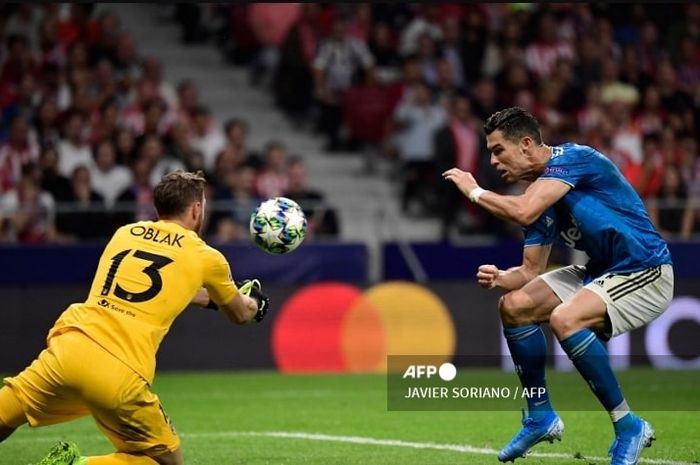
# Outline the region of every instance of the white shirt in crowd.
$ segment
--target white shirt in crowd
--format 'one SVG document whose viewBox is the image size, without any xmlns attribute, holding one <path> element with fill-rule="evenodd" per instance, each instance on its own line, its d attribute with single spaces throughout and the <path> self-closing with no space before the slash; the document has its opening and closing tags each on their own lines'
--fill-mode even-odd
<svg viewBox="0 0 700 465">
<path fill-rule="evenodd" d="M 161 180 L 162 176 L 173 171 L 180 170 L 185 170 L 185 166 L 182 162 L 175 158 L 171 157 L 162 157 L 156 164 L 153 168 L 150 175 L 149 180 L 151 187 L 155 187 Z"/>
<path fill-rule="evenodd" d="M 68 178 L 70 178 L 75 168 L 82 165 L 89 167 L 92 166 L 93 162 L 92 153 L 89 146 L 85 144 L 78 146 L 67 140 L 61 140 L 57 145 L 59 158 L 58 163 L 58 170 L 60 174 Z"/>
<path fill-rule="evenodd" d="M 205 171 L 210 172 L 214 172 L 217 156 L 225 146 L 226 141 L 222 131 L 218 129 L 210 129 L 205 135 L 201 137 L 194 135 L 191 137 L 190 142 L 191 146 L 202 153 Z"/>
<path fill-rule="evenodd" d="M 116 165 L 105 171 L 101 170 L 94 163 L 89 166 L 91 185 L 92 189 L 103 197 L 105 203 L 108 208 L 112 208 L 120 194 L 132 184 L 132 175 L 130 170 L 124 166 Z"/>
<path fill-rule="evenodd" d="M 418 106 L 407 102 L 398 106 L 394 119 L 404 127 L 396 136 L 396 144 L 402 161 L 429 161 L 433 156 L 433 142 L 435 133 L 447 123 L 447 116 L 442 106 L 434 104 L 426 106 Z"/>
</svg>

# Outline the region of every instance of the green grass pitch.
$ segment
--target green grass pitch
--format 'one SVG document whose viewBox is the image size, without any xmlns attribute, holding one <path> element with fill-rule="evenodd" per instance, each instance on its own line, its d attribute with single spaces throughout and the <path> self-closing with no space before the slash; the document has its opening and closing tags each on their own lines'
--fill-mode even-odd
<svg viewBox="0 0 700 465">
<path fill-rule="evenodd" d="M 323 465 L 498 464 L 494 451 L 507 442 L 519 426 L 520 412 L 454 411 L 429 412 L 387 411 L 386 377 L 381 375 L 284 375 L 268 372 L 207 372 L 203 373 L 161 373 L 154 387 L 182 438 L 187 465 L 253 465 L 274 464 Z M 603 464 L 613 435 L 607 414 L 601 410 L 560 412 L 567 427 L 561 443 L 538 445 L 522 464 Z M 38 461 L 55 440 L 64 439 L 76 441 L 85 455 L 111 453 L 111 445 L 99 432 L 90 417 L 65 424 L 37 429 L 22 427 L 0 447 L 0 465 L 23 465 Z M 696 409 L 689 411 L 638 411 L 656 428 L 657 440 L 651 449 L 646 449 L 641 463 L 664 465 L 700 463 L 700 412 Z M 648 369 L 635 369 L 620 373 L 620 381 L 631 405 L 643 395 L 667 399 L 695 396 L 693 406 L 700 395 L 699 372 L 661 372 Z M 550 373 L 548 377 L 552 396 L 556 399 L 558 385 L 564 386 L 577 378 L 577 373 Z M 516 380 L 513 374 L 493 370 L 485 372 L 487 376 L 512 384 Z M 581 379 L 575 382 L 577 388 L 565 395 L 593 397 Z M 644 399 L 647 405 L 653 405 L 653 399 Z"/>
</svg>

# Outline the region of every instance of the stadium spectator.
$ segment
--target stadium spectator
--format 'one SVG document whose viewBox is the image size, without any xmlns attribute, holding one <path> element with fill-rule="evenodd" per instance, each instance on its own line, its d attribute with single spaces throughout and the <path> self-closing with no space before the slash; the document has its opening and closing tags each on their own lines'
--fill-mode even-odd
<svg viewBox="0 0 700 465">
<path fill-rule="evenodd" d="M 104 199 L 91 188 L 90 171 L 86 166 L 77 165 L 70 177 L 71 190 L 68 203 L 60 205 L 66 210 L 58 210 L 56 217 L 56 229 L 67 239 L 73 241 L 98 238 L 106 236 L 112 229 L 106 212 Z"/>
<path fill-rule="evenodd" d="M 687 187 L 675 165 L 667 164 L 663 169 L 662 181 L 657 195 L 647 203 L 650 217 L 661 234 L 669 238 L 680 237 L 686 240 L 691 235 L 694 218 L 694 210 L 688 202 Z"/>
<path fill-rule="evenodd" d="M 417 53 L 419 48 L 419 38 L 425 34 L 434 41 L 441 41 L 443 37 L 443 32 L 440 23 L 440 10 L 438 5 L 430 4 L 421 4 L 418 8 L 418 12 L 408 25 L 401 31 L 400 46 L 399 50 L 402 56 L 406 57 Z"/>
<path fill-rule="evenodd" d="M 660 133 L 665 126 L 668 120 L 668 112 L 661 105 L 661 98 L 658 87 L 649 84 L 644 90 L 641 103 L 634 117 L 637 125 L 644 134 L 653 133 Z"/>
<path fill-rule="evenodd" d="M 447 118 L 442 106 L 433 102 L 430 88 L 424 83 L 414 84 L 410 97 L 399 104 L 394 114 L 394 121 L 397 126 L 396 145 L 400 165 L 402 186 L 401 205 L 403 213 L 415 212 L 411 203 L 418 200 L 419 206 L 419 211 L 426 212 L 430 210 L 429 193 L 434 184 L 429 181 L 435 177 L 432 140 L 435 134 L 445 123 Z"/>
<path fill-rule="evenodd" d="M 195 109 L 199 107 L 199 91 L 195 82 L 191 79 L 185 79 L 180 82 L 177 87 L 177 106 L 175 112 L 175 119 L 184 119 L 189 121 Z"/>
<path fill-rule="evenodd" d="M 468 63 L 466 55 L 465 42 L 463 36 L 459 17 L 451 16 L 444 20 L 442 24 L 443 40 L 442 46 L 443 50 L 443 56 L 452 70 L 456 86 L 462 88 L 466 82 L 465 74 L 468 68 L 475 67 L 478 69 L 479 63 L 470 63 L 469 67 L 465 66 Z"/>
<path fill-rule="evenodd" d="M 273 82 L 273 90 L 276 105 L 293 121 L 302 121 L 307 118 L 313 101 L 313 92 L 314 86 L 311 66 L 317 51 L 320 35 L 318 24 L 319 6 L 313 3 L 302 3 L 300 17 L 291 28 L 280 46 L 280 54 L 278 64 Z"/>
<path fill-rule="evenodd" d="M 141 71 L 138 54 L 135 41 L 130 34 L 122 32 L 117 39 L 116 51 L 114 61 L 114 66 L 118 77 L 127 87 L 132 82 L 139 78 Z"/>
<path fill-rule="evenodd" d="M 224 126 L 224 130 L 227 146 L 233 148 L 244 159 L 254 155 L 248 145 L 248 140 L 247 140 L 250 129 L 247 121 L 241 118 L 232 118 L 227 120 Z"/>
<path fill-rule="evenodd" d="M 248 15 L 249 26 L 259 45 L 257 54 L 251 66 L 251 84 L 256 85 L 268 85 L 272 76 L 273 76 L 279 60 L 279 49 L 290 28 L 297 21 L 300 14 L 301 7 L 300 3 L 280 3 L 276 4 L 264 3 L 253 3 L 249 6 Z"/>
<path fill-rule="evenodd" d="M 377 77 L 380 82 L 387 83 L 394 82 L 400 78 L 401 59 L 397 50 L 396 41 L 390 26 L 382 22 L 378 22 L 373 25 L 368 43 L 369 50 L 374 58 Z"/>
<path fill-rule="evenodd" d="M 696 37 L 687 36 L 682 38 L 680 44 L 679 56 L 677 65 L 678 71 L 678 83 L 681 90 L 687 93 L 692 93 L 695 88 L 700 84 L 700 46 L 697 45 L 700 38 Z"/>
<path fill-rule="evenodd" d="M 552 12 L 544 12 L 540 18 L 537 30 L 537 39 L 526 47 L 525 54 L 525 61 L 529 70 L 535 74 L 539 79 L 545 79 L 549 77 L 553 70 L 558 59 L 563 58 L 573 59 L 575 56 L 575 52 L 571 44 L 566 41 L 562 40 L 558 37 L 557 22 L 556 18 Z"/>
<path fill-rule="evenodd" d="M 499 104 L 497 95 L 496 86 L 493 79 L 488 77 L 484 77 L 477 82 L 471 89 L 472 93 L 474 112 L 481 120 L 485 120 L 489 115 L 496 111 Z"/>
<path fill-rule="evenodd" d="M 161 138 L 155 134 L 150 134 L 145 136 L 139 149 L 139 159 L 144 160 L 150 165 L 150 183 L 152 187 L 158 184 L 163 175 L 176 170 L 184 170 L 184 165 L 181 161 L 166 153 Z"/>
<path fill-rule="evenodd" d="M 153 56 L 147 56 L 141 61 L 142 71 L 141 78 L 150 82 L 155 86 L 158 98 L 165 103 L 167 107 L 174 110 L 177 104 L 178 98 L 176 90 L 173 85 L 164 79 L 163 67 L 160 60 Z"/>
<path fill-rule="evenodd" d="M 575 121 L 582 135 L 586 137 L 591 133 L 598 129 L 603 123 L 603 121 L 606 117 L 606 110 L 602 100 L 600 86 L 597 82 L 591 82 L 586 86 L 585 95 L 585 101 L 583 105 L 575 111 Z"/>
<path fill-rule="evenodd" d="M 439 51 L 436 43 L 428 33 L 424 33 L 419 36 L 417 41 L 418 43 L 416 57 L 420 63 L 422 71 L 422 78 L 429 86 L 434 87 L 437 85 L 438 77 L 438 71 Z"/>
<path fill-rule="evenodd" d="M 166 151 L 169 156 L 180 161 L 184 164 L 188 171 L 195 172 L 200 170 L 205 171 L 204 160 L 203 154 L 192 146 L 191 141 L 189 123 L 185 120 L 179 120 L 172 125 L 169 132 L 165 138 Z"/>
<path fill-rule="evenodd" d="M 20 83 L 22 76 L 28 73 L 35 75 L 39 72 L 39 65 L 33 56 L 27 37 L 22 34 L 13 34 L 8 36 L 6 41 L 7 55 L 0 71 L 0 83 L 5 84 L 12 84 L 16 85 Z"/>
<path fill-rule="evenodd" d="M 113 208 L 118 196 L 132 183 L 131 172 L 124 166 L 116 164 L 116 150 L 110 139 L 104 139 L 96 145 L 94 152 L 94 163 L 89 166 L 91 186 L 93 190 L 103 198 L 108 209 Z"/>
<path fill-rule="evenodd" d="M 216 189 L 213 199 L 216 205 L 221 206 L 211 214 L 210 230 L 218 242 L 228 242 L 243 239 L 249 237 L 249 224 L 251 215 L 263 199 L 256 194 L 255 187 L 256 171 L 254 167 L 248 164 L 243 164 L 234 169 L 228 169 L 223 176 L 223 181 Z"/>
<path fill-rule="evenodd" d="M 151 184 L 151 174 L 152 166 L 150 161 L 145 158 L 138 158 L 131 164 L 132 184 L 128 187 L 117 197 L 116 210 L 113 216 L 113 222 L 117 225 L 121 225 L 137 221 L 152 220 L 156 219 L 156 213 L 152 205 L 153 191 Z"/>
<path fill-rule="evenodd" d="M 39 166 L 41 173 L 41 189 L 49 193 L 56 202 L 65 202 L 69 201 L 71 194 L 71 184 L 67 177 L 60 174 L 58 170 L 58 162 L 59 158 L 58 153 L 55 147 L 50 145 L 44 147 L 41 151 L 39 158 Z"/>
<path fill-rule="evenodd" d="M 0 197 L 0 238 L 14 242 L 29 243 L 38 243 L 55 240 L 56 235 L 54 222 L 55 212 L 55 204 L 51 195 L 42 189 L 38 181 L 39 173 L 38 167 L 33 161 L 22 166 L 21 176 L 15 187 Z"/>
<path fill-rule="evenodd" d="M 61 137 L 59 121 L 59 110 L 55 99 L 51 98 L 45 98 L 38 106 L 33 119 L 33 124 L 36 136 L 38 146 L 57 145 Z"/>
<path fill-rule="evenodd" d="M 342 114 L 341 99 L 342 93 L 352 85 L 356 75 L 363 70 L 367 76 L 372 76 L 374 60 L 365 43 L 347 35 L 347 21 L 343 18 L 337 18 L 334 23 L 332 36 L 323 42 L 313 62 L 313 71 L 316 94 L 320 109 L 318 124 L 320 130 L 327 138 L 326 151 L 333 151 L 343 148 L 340 137 L 340 130 L 342 126 Z"/>
<path fill-rule="evenodd" d="M 80 112 L 72 111 L 66 118 L 63 128 L 64 132 L 63 137 L 57 146 L 59 155 L 59 173 L 66 177 L 70 177 L 77 166 L 90 166 L 92 163 L 92 153 L 84 138 L 85 122 L 84 116 Z"/>
<path fill-rule="evenodd" d="M 223 133 L 218 122 L 211 114 L 209 109 L 202 106 L 195 107 L 191 114 L 191 126 L 190 143 L 192 147 L 202 153 L 204 160 L 205 171 L 209 173 L 213 172 L 215 162 L 218 154 L 224 148 L 226 141 Z"/>
<path fill-rule="evenodd" d="M 38 148 L 34 142 L 30 139 L 28 120 L 22 116 L 16 116 L 11 123 L 9 137 L 8 141 L 0 146 L 0 194 L 14 188 L 21 175 L 22 166 L 30 162 L 36 161 L 38 157 Z"/>
<path fill-rule="evenodd" d="M 2 116 L 0 120 L 0 131 L 4 134 L 0 134 L 0 141 L 6 137 L 5 131 L 15 117 L 22 116 L 29 120 L 33 119 L 36 108 L 41 97 L 38 90 L 35 77 L 31 74 L 27 73 L 21 77 L 19 84 L 16 86 L 10 86 L 11 90 L 8 93 L 8 102 L 4 105 L 0 105 L 2 109 Z"/>
<path fill-rule="evenodd" d="M 280 196 L 286 191 L 289 182 L 286 167 L 286 162 L 287 150 L 284 144 L 278 141 L 271 141 L 265 146 L 264 153 L 264 164 L 255 181 L 255 189 L 259 197 L 264 198 L 270 198 Z"/>
<path fill-rule="evenodd" d="M 28 3 L 18 3 L 14 14 L 8 19 L 5 28 L 5 34 L 10 35 L 16 34 L 25 35 L 29 47 L 34 55 L 39 49 L 39 35 L 40 15 L 36 10 L 36 6 Z"/>
<path fill-rule="evenodd" d="M 449 102 L 449 122 L 436 132 L 434 138 L 434 149 L 435 171 L 441 173 L 455 166 L 465 171 L 472 172 L 480 180 L 482 154 L 483 150 L 480 122 L 473 114 L 470 102 L 465 96 L 453 96 Z M 446 183 L 436 183 L 435 187 L 440 200 L 437 204 L 439 217 L 441 221 L 443 239 L 448 238 L 456 221 L 462 217 L 462 211 L 466 206 L 459 191 Z M 476 208 L 469 208 L 468 212 L 470 224 L 478 223 L 483 216 Z"/>
<path fill-rule="evenodd" d="M 297 202 L 303 210 L 307 220 L 307 234 L 309 237 L 328 236 L 334 237 L 338 236 L 340 229 L 338 215 L 335 209 L 327 205 L 323 194 L 319 191 L 308 187 L 307 182 L 307 177 L 306 166 L 302 158 L 292 155 L 289 159 L 287 165 L 288 178 L 289 180 L 287 189 L 282 195 Z"/>
<path fill-rule="evenodd" d="M 129 166 L 136 156 L 136 140 L 134 135 L 129 129 L 119 126 L 113 136 L 113 140 L 115 145 L 117 156 L 117 163 Z"/>
<path fill-rule="evenodd" d="M 470 8 L 465 11 L 464 32 L 461 49 L 462 57 L 462 66 L 465 81 L 463 85 L 471 84 L 475 83 L 479 79 L 484 62 L 486 51 L 486 46 L 489 32 L 483 12 L 478 8 Z M 443 24 L 447 24 L 454 16 L 449 16 L 444 20 Z M 447 31 L 445 31 L 445 38 L 447 41 Z"/>
</svg>

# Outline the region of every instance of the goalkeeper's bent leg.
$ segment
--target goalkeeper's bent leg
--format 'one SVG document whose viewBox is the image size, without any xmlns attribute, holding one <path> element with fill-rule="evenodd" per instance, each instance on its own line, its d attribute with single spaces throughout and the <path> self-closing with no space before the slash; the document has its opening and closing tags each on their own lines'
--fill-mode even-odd
<svg viewBox="0 0 700 465">
<path fill-rule="evenodd" d="M 6 386 L 0 388 L 0 443 L 8 437 L 20 426 L 27 422 L 21 403 L 10 387 Z"/>
<path fill-rule="evenodd" d="M 122 453 L 118 453 L 102 456 L 85 457 L 82 462 L 78 461 L 76 465 L 184 465 L 181 448 L 175 451 L 153 457 L 141 454 L 137 455 Z"/>
</svg>

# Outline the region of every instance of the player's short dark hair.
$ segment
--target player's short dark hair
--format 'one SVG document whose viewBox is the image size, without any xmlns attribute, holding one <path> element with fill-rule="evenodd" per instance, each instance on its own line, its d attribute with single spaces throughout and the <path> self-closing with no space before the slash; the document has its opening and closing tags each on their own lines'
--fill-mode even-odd
<svg viewBox="0 0 700 465">
<path fill-rule="evenodd" d="M 538 120 L 527 111 L 519 107 L 512 107 L 493 113 L 487 120 L 483 128 L 486 135 L 490 134 L 496 130 L 500 130 L 505 138 L 511 141 L 518 142 L 524 137 L 528 136 L 534 140 L 538 145 L 542 143 L 542 137 Z"/>
<path fill-rule="evenodd" d="M 154 189 L 153 195 L 154 199 L 154 204 L 159 218 L 176 217 L 183 213 L 188 206 L 195 202 L 203 200 L 203 196 L 206 183 L 206 180 L 202 171 L 192 172 L 188 172 L 181 170 L 177 170 L 164 175 Z"/>
</svg>

